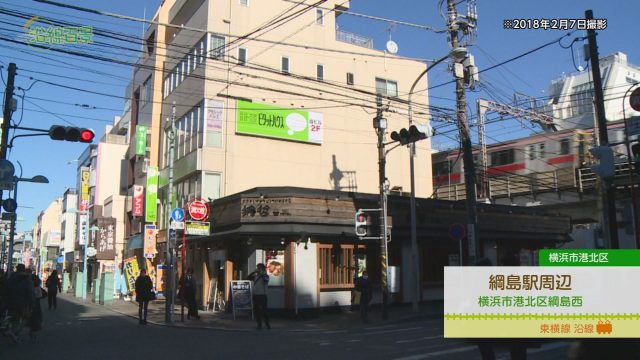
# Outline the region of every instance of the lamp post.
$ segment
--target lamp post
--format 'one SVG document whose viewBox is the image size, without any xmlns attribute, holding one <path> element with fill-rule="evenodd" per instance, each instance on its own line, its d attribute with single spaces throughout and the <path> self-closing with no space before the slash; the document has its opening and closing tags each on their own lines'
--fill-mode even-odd
<svg viewBox="0 0 640 360">
<path fill-rule="evenodd" d="M 410 152 L 410 183 L 411 193 L 410 200 L 411 234 L 411 262 L 413 281 L 415 287 L 412 299 L 412 311 L 418 312 L 418 303 L 421 291 L 420 278 L 418 274 L 418 261 L 417 230 L 416 209 L 415 186 L 415 141 L 409 144 Z M 413 125 L 412 96 L 415 88 L 419 81 L 427 72 L 440 63 L 453 56 L 457 58 L 466 56 L 466 48 L 456 48 L 443 57 L 435 61 L 431 65 L 426 67 L 418 76 L 415 80 L 410 89 L 408 97 L 408 110 L 409 126 Z"/>
<path fill-rule="evenodd" d="M 8 255 L 8 259 L 7 274 L 11 275 L 10 274 L 12 270 L 14 240 L 16 221 L 17 199 L 18 183 L 21 182 L 44 183 L 49 183 L 49 180 L 45 176 L 37 175 L 31 178 L 13 177 L 13 181 L 14 185 L 13 194 L 14 209 L 11 215 L 11 219 L 9 239 Z M 19 161 L 18 163 L 21 167 Z"/>
</svg>

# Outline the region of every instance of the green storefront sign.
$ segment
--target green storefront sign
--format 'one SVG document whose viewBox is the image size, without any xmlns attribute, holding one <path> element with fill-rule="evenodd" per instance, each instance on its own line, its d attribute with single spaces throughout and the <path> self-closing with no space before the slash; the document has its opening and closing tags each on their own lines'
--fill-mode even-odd
<svg viewBox="0 0 640 360">
<path fill-rule="evenodd" d="M 146 126 L 138 125 L 136 127 L 136 143 L 135 147 L 136 155 L 142 155 L 142 156 L 146 155 L 147 137 L 147 130 Z"/>
<path fill-rule="evenodd" d="M 321 144 L 323 139 L 323 114 L 299 110 L 279 108 L 275 106 L 255 103 L 237 100 L 236 133 L 288 140 L 310 143 Z"/>
<path fill-rule="evenodd" d="M 158 180 L 158 167 L 152 166 L 148 166 L 147 177 L 146 199 L 145 203 L 146 205 L 145 212 L 145 222 L 150 223 L 156 222 L 157 216 L 157 202 Z"/>
</svg>

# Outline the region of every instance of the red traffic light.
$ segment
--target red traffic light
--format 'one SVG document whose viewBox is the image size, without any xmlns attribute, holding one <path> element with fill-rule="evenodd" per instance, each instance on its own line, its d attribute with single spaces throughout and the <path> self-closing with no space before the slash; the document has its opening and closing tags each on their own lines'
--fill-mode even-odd
<svg viewBox="0 0 640 360">
<path fill-rule="evenodd" d="M 49 134 L 50 138 L 54 140 L 76 142 L 91 143 L 95 137 L 95 133 L 90 129 L 74 127 L 66 126 L 54 125 L 50 127 Z"/>
<path fill-rule="evenodd" d="M 95 136 L 95 133 L 90 129 L 82 129 L 80 132 L 79 141 L 84 143 L 88 143 L 92 142 Z"/>
</svg>

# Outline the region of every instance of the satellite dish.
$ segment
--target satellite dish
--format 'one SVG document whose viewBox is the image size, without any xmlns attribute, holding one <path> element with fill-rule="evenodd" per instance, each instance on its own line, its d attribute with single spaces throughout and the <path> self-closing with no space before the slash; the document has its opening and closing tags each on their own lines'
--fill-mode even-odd
<svg viewBox="0 0 640 360">
<path fill-rule="evenodd" d="M 390 40 L 386 43 L 386 47 L 387 51 L 393 54 L 396 54 L 398 50 L 398 46 L 394 41 Z"/>
</svg>

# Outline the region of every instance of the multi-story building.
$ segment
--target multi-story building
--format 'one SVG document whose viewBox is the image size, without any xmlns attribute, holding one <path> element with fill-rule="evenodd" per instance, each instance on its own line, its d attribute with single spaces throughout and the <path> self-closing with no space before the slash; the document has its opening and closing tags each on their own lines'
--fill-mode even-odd
<svg viewBox="0 0 640 360">
<path fill-rule="evenodd" d="M 380 185 L 378 137 L 372 120 L 380 109 L 387 121 L 387 133 L 407 127 L 408 91 L 427 64 L 374 49 L 372 39 L 338 29 L 336 18 L 350 6 L 348 1 L 329 0 L 318 6 L 278 0 L 163 0 L 145 34 L 145 45 L 126 93 L 123 134 L 128 131 L 126 229 L 128 263 L 136 260 L 141 267 L 156 266 L 166 263 L 169 215 L 175 207 L 187 210 L 185 230 L 178 230 L 177 252 L 179 273 L 190 267 L 194 269 L 203 306 L 209 303 L 217 287 L 228 297 L 229 281 L 244 278 L 259 263 L 267 264 L 271 275 L 270 306 L 294 310 L 349 304 L 354 277 L 366 268 L 379 281 L 381 246 L 374 241 L 361 241 L 354 235 L 354 215 L 357 208 L 374 208 L 381 187 L 404 195 L 410 191 L 408 150 L 387 148 L 385 183 Z M 458 251 L 459 246 L 446 240 L 451 220 L 463 214 L 452 206 L 420 201 L 419 215 L 422 225 L 418 252 L 431 258 L 421 261 L 419 270 L 409 268 L 412 249 L 408 240 L 408 198 L 395 199 L 393 240 L 389 245 L 389 264 L 394 270 L 392 280 L 400 301 L 408 300 L 412 282 L 434 282 L 441 291 L 442 268 Z M 493 237 L 485 246 L 492 249 L 498 232 L 501 239 L 534 235 L 544 243 L 557 241 L 567 222 L 546 219 L 548 234 L 541 228 L 503 227 L 502 215 L 493 214 L 482 234 Z M 426 198 L 432 195 L 430 140 L 418 142 L 415 174 L 416 196 Z M 412 97 L 415 122 L 428 122 L 427 78 L 421 78 Z M 419 298 L 437 298 L 443 295 L 424 286 Z M 189 215 L 189 209 L 194 199 L 202 199 L 205 204 Z M 426 209 L 447 213 L 432 221 Z M 376 104 L 377 94 L 383 98 L 381 107 Z M 203 216 L 204 223 L 191 221 Z M 413 281 L 411 273 L 420 273 Z"/>
<path fill-rule="evenodd" d="M 33 239 L 33 247 L 35 251 L 34 258 L 34 266 L 41 278 L 45 279 L 51 271 L 56 270 L 61 240 L 60 225 L 62 214 L 62 208 L 63 198 L 61 197 L 51 202 L 47 208 L 39 214 L 37 222 L 37 228 L 34 228 Z"/>
</svg>

